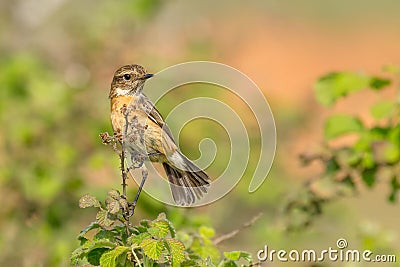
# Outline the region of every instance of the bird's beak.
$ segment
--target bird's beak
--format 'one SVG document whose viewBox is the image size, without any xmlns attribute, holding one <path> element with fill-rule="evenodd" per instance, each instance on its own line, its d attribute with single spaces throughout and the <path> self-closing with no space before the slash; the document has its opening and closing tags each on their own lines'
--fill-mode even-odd
<svg viewBox="0 0 400 267">
<path fill-rule="evenodd" d="M 154 76 L 154 74 L 148 74 L 150 73 L 144 75 L 140 78 L 143 80 L 146 80 Z"/>
</svg>

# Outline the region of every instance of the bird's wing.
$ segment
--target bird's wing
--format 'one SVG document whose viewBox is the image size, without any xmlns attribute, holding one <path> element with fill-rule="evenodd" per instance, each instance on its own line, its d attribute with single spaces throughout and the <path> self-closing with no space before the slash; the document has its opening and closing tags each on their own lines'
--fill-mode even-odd
<svg viewBox="0 0 400 267">
<path fill-rule="evenodd" d="M 154 105 L 150 100 L 148 97 L 143 94 L 142 95 L 144 102 L 143 104 L 145 105 L 147 110 L 149 110 L 148 114 L 148 118 L 161 127 L 171 140 L 175 142 L 172 134 L 171 131 L 168 126 L 164 121 L 164 120 L 162 116 Z"/>
</svg>

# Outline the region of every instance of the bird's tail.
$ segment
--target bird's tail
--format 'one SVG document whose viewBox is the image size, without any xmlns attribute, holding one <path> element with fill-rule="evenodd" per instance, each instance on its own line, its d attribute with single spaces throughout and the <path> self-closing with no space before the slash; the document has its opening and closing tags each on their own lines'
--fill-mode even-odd
<svg viewBox="0 0 400 267">
<path fill-rule="evenodd" d="M 169 180 L 173 198 L 176 204 L 183 206 L 187 206 L 193 204 L 197 200 L 202 198 L 204 194 L 206 194 L 210 183 L 210 179 L 208 175 L 187 158 L 183 154 L 177 151 L 169 158 L 170 162 L 163 163 L 163 166 L 166 172 L 168 179 Z"/>
</svg>

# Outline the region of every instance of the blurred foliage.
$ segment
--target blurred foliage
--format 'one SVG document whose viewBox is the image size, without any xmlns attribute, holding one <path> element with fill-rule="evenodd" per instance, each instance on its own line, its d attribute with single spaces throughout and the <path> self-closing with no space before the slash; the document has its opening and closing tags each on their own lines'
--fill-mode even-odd
<svg viewBox="0 0 400 267">
<path fill-rule="evenodd" d="M 60 78 L 38 59 L 30 54 L 15 54 L 1 57 L 0 66 L 0 83 L 2 87 L 0 101 L 1 124 L 4 126 L 0 137 L 2 141 L 1 170 L 0 180 L 1 188 L 1 201 L 6 204 L 0 208 L 1 224 L 2 229 L 15 229 L 1 238 L 0 247 L 7 257 L 2 259 L 3 263 L 11 259 L 20 259 L 19 253 L 27 253 L 31 249 L 37 251 L 49 249 L 52 257 L 47 259 L 49 264 L 56 265 L 61 263 L 68 249 L 68 239 L 60 235 L 58 240 L 54 240 L 55 233 L 61 228 L 66 227 L 73 222 L 70 208 L 76 201 L 83 183 L 81 174 L 78 170 L 85 154 L 75 149 L 83 144 L 81 140 L 77 140 L 78 132 L 65 130 L 69 122 L 75 120 L 79 123 L 81 119 L 79 107 L 75 107 L 70 104 L 77 90 L 59 82 Z M 18 246 L 19 242 L 18 236 L 25 236 L 25 246 L 19 251 L 10 248 Z M 25 227 L 15 228 L 16 224 Z M 51 241 L 54 245 L 49 247 Z"/>
<path fill-rule="evenodd" d="M 56 12 L 51 3 L 33 4 L 28 1 L 4 1 L 0 3 L 2 17 L 0 55 L 0 121 L 2 128 L 0 135 L 0 201 L 3 203 L 0 208 L 0 227 L 2 231 L 0 238 L 0 266 L 67 266 L 70 252 L 75 245 L 74 235 L 87 219 L 85 214 L 77 214 L 75 208 L 77 200 L 91 183 L 105 178 L 113 181 L 113 169 L 116 162 L 99 143 L 98 133 L 102 130 L 110 128 L 108 116 L 99 117 L 99 99 L 103 99 L 106 105 L 108 88 L 104 88 L 97 98 L 92 98 L 96 82 L 92 80 L 87 63 L 98 54 L 100 41 L 104 33 L 121 24 L 129 18 L 134 23 L 144 23 L 156 13 L 162 2 L 156 0 L 126 2 L 120 5 L 110 5 L 106 0 L 91 6 L 92 13 L 89 17 L 83 6 L 79 10 L 68 4 L 63 12 Z M 140 206 L 147 206 L 150 214 L 160 212 L 161 206 L 144 197 Z M 41 25 L 52 12 L 60 15 L 55 23 Z M 52 42 L 41 42 L 38 33 L 41 29 L 45 41 L 48 37 Z M 51 26 L 64 30 L 53 34 Z M 64 45 L 56 42 L 65 39 Z M 93 191 L 101 192 L 101 187 Z M 68 58 L 66 63 L 63 57 Z"/>
<path fill-rule="evenodd" d="M 80 246 L 72 253 L 71 264 L 75 266 L 100 265 L 104 267 L 129 266 L 208 266 L 231 267 L 238 266 L 238 261 L 242 259 L 247 261 L 247 265 L 241 263 L 241 266 L 254 266 L 252 257 L 249 253 L 241 251 L 224 252 L 222 256 L 212 240 L 215 234 L 214 229 L 201 225 L 196 232 L 177 231 L 173 225 L 166 217 L 165 213 L 160 213 L 155 220 L 142 220 L 138 225 L 133 226 L 125 219 L 124 212 L 127 206 L 126 200 L 118 191 L 114 190 L 109 192 L 104 205 L 91 195 L 84 195 L 80 200 L 80 208 L 94 207 L 98 209 L 96 220 L 86 227 L 79 235 Z M 94 230 L 95 234 L 92 240 L 87 239 L 86 234 Z"/>
<path fill-rule="evenodd" d="M 346 3 L 342 1 L 329 1 L 328 6 L 316 0 L 307 3 L 288 1 L 259 1 L 246 3 L 246 8 L 241 1 L 221 2 L 186 2 L 147 0 L 113 2 L 109 1 L 25 1 L 0 1 L 0 124 L 0 202 L 0 266 L 68 266 L 70 253 L 77 247 L 76 233 L 96 215 L 90 210 L 80 211 L 75 207 L 79 197 L 87 192 L 99 197 L 111 188 L 119 186 L 118 159 L 112 151 L 102 146 L 97 134 L 110 130 L 107 95 L 112 70 L 123 64 L 135 62 L 151 67 L 153 71 L 172 64 L 190 59 L 235 62 L 236 67 L 249 70 L 251 65 L 241 49 L 248 49 L 247 42 L 255 42 L 252 24 L 261 22 L 240 20 L 242 27 L 228 32 L 216 25 L 237 25 L 237 16 L 248 13 L 255 18 L 271 16 L 278 19 L 297 18 L 311 12 L 317 25 L 321 24 L 321 18 L 331 16 L 333 24 L 349 22 L 372 14 L 370 24 L 384 21 L 391 13 L 393 25 L 398 25 L 397 8 L 392 8 L 392 0 Z M 280 228 L 282 200 L 292 191 L 298 181 L 291 180 L 286 160 L 276 160 L 269 179 L 260 190 L 250 195 L 246 192 L 251 175 L 246 175 L 233 191 L 214 205 L 193 210 L 181 209 L 165 206 L 143 193 L 138 204 L 136 216 L 140 218 L 154 218 L 163 211 L 176 228 L 191 237 L 200 235 L 200 230 L 214 225 L 216 232 L 224 232 L 262 210 L 268 215 L 246 232 L 222 245 L 221 250 L 258 250 L 266 243 L 279 247 L 302 245 L 314 246 L 315 240 L 329 241 L 329 233 L 336 235 L 332 228 L 343 234 L 354 232 L 360 218 L 351 210 L 352 216 L 345 216 L 347 205 L 338 204 L 335 208 L 341 213 L 327 211 L 326 203 L 332 203 L 333 196 L 352 194 L 354 188 L 331 177 L 341 169 L 343 156 L 326 153 L 331 160 L 322 160 L 327 169 L 318 180 L 320 185 L 317 189 L 314 182 L 308 183 L 308 190 L 301 190 L 295 198 L 294 212 L 299 216 L 291 220 L 301 226 L 308 214 L 320 214 L 323 210 L 328 221 L 322 230 L 316 227 L 297 235 L 286 235 Z M 347 131 L 357 135 L 359 147 L 350 146 L 349 151 L 343 150 L 344 158 L 355 157 L 356 166 L 364 170 L 372 154 L 374 164 L 356 184 L 364 185 L 368 183 L 373 188 L 386 177 L 377 174 L 378 170 L 393 169 L 398 159 L 395 137 L 397 102 L 387 99 L 371 107 L 371 115 L 378 121 L 373 132 L 364 119 L 344 114 L 351 126 L 329 126 L 325 133 L 328 142 L 334 141 Z M 371 80 L 371 76 L 347 72 L 328 75 L 324 81 L 342 84 L 334 93 L 324 90 L 324 95 L 317 97 L 332 105 L 345 95 L 358 91 L 366 84 L 379 92 L 386 87 L 387 78 Z M 304 110 L 273 103 L 282 146 L 292 138 L 289 133 L 298 131 L 310 119 Z M 394 235 L 384 230 L 377 231 L 366 226 L 361 235 L 362 246 L 383 250 L 390 246 Z M 392 178 L 385 182 L 393 192 L 388 196 L 395 202 L 400 180 Z M 239 251 L 219 255 L 233 261 L 242 256 Z M 97 228 L 86 234 L 87 244 L 94 241 L 93 232 L 103 229 Z M 190 245 L 178 233 L 176 237 L 184 243 L 186 253 Z M 223 39 L 236 41 L 227 47 Z M 92 254 L 102 255 L 105 250 L 101 248 Z M 389 67 L 386 71 L 397 72 L 397 67 Z M 345 88 L 349 84 L 354 88 L 349 91 Z M 380 140 L 377 147 L 371 140 Z M 255 168 L 255 164 L 251 162 L 249 168 Z M 326 148 L 321 155 L 333 148 Z M 195 143 L 189 140 L 188 147 Z M 194 134 L 203 132 L 202 128 Z"/>
<path fill-rule="evenodd" d="M 391 79 L 349 72 L 337 72 L 326 75 L 319 79 L 314 87 L 317 100 L 322 104 L 329 106 L 348 95 L 361 90 L 382 90 L 387 88 L 394 82 L 397 91 L 395 99 L 382 100 L 369 108 L 372 122 L 368 127 L 362 118 L 347 114 L 333 114 L 325 120 L 324 129 L 324 135 L 325 139 L 320 150 L 313 153 L 302 154 L 301 158 L 304 165 L 308 165 L 315 160 L 321 161 L 325 169 L 318 179 L 307 182 L 304 190 L 299 193 L 298 197 L 288 203 L 286 207 L 286 212 L 299 219 L 289 222 L 288 229 L 306 226 L 310 224 L 314 217 L 321 214 L 325 203 L 340 196 L 354 194 L 361 185 L 371 189 L 378 183 L 385 183 L 389 188 L 388 201 L 392 203 L 397 202 L 398 194 L 400 187 L 400 129 L 399 121 L 400 113 L 400 69 L 394 66 L 384 68 L 388 75 L 394 75 Z M 332 143 L 349 134 L 353 134 L 355 140 L 339 146 Z"/>
</svg>

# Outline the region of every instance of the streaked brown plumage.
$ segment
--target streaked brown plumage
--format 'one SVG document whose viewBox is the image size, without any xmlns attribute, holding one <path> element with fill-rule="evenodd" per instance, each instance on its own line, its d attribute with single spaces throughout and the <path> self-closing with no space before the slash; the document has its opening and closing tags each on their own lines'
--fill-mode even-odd
<svg viewBox="0 0 400 267">
<path fill-rule="evenodd" d="M 132 154 L 137 153 L 147 155 L 150 160 L 154 162 L 158 162 L 163 165 L 169 181 L 174 201 L 179 205 L 189 205 L 194 203 L 196 199 L 200 199 L 207 191 L 210 181 L 209 176 L 181 153 L 178 148 L 168 127 L 165 123 L 162 117 L 156 108 L 146 96 L 142 92 L 145 81 L 153 75 L 147 73 L 145 69 L 139 65 L 127 65 L 120 68 L 115 72 L 110 91 L 109 97 L 111 101 L 111 121 L 114 132 L 122 141 L 122 135 L 127 134 L 126 121 L 126 113 L 128 121 L 129 131 L 136 132 L 142 125 L 144 132 L 140 136 L 144 142 L 140 142 L 139 138 L 124 138 L 124 142 L 128 148 L 128 152 Z M 131 123 L 134 121 L 138 123 Z"/>
</svg>

